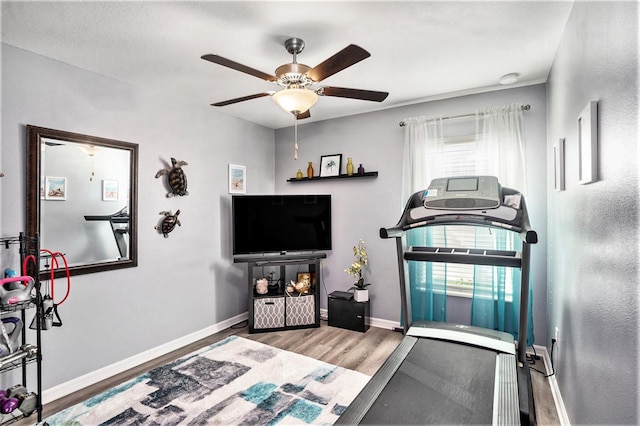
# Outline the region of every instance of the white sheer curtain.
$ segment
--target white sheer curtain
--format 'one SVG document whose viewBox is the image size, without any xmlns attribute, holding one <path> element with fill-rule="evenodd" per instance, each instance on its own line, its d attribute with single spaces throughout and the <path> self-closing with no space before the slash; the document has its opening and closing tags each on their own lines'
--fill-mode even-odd
<svg viewBox="0 0 640 426">
<path fill-rule="evenodd" d="M 477 169 L 482 171 L 477 174 L 484 174 L 498 177 L 502 186 L 515 189 L 526 195 L 527 191 L 526 184 L 526 173 L 524 123 L 524 114 L 521 105 L 516 104 L 493 107 L 476 113 L 476 141 Z"/>
<path fill-rule="evenodd" d="M 438 177 L 444 173 L 441 160 L 444 152 L 444 142 L 442 116 L 424 116 L 405 120 L 405 138 L 403 158 L 403 204 L 407 201 L 411 195 L 417 191 L 427 188 L 431 179 Z M 412 321 L 422 320 L 441 321 L 446 321 L 446 281 L 437 281 L 433 279 L 433 264 L 424 262 L 408 262 L 408 280 L 410 284 L 410 298 L 412 317 Z M 431 229 L 425 228 L 415 228 L 406 233 L 406 243 L 410 246 L 429 246 L 432 242 Z"/>
<path fill-rule="evenodd" d="M 405 203 L 414 192 L 426 188 L 432 179 L 439 176 L 442 172 L 440 159 L 442 155 L 444 146 L 442 116 L 427 116 L 405 119 L 405 135 L 403 159 L 403 173 L 402 202 Z"/>
</svg>

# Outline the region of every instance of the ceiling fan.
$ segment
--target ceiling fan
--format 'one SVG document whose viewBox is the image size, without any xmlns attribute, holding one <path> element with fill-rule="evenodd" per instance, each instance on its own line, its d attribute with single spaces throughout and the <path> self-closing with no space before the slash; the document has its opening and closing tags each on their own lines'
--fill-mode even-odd
<svg viewBox="0 0 640 426">
<path fill-rule="evenodd" d="M 315 87 L 321 81 L 369 57 L 370 53 L 353 43 L 313 68 L 297 62 L 297 55 L 303 51 L 305 44 L 302 39 L 293 37 L 285 41 L 285 49 L 294 56 L 292 63 L 282 65 L 275 70 L 275 75 L 271 75 L 214 54 L 202 55 L 202 59 L 245 73 L 276 84 L 283 89 L 276 91 L 270 91 L 241 97 L 215 103 L 211 105 L 219 107 L 262 97 L 269 96 L 284 110 L 295 115 L 297 119 L 310 118 L 309 108 L 318 100 L 318 96 L 329 96 L 381 102 L 388 96 L 388 92 L 383 92 L 327 86 Z"/>
</svg>

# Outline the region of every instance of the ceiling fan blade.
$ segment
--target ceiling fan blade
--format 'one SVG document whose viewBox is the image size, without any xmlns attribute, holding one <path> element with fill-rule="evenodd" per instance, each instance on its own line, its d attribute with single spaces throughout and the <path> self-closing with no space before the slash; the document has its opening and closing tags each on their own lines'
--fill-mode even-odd
<svg viewBox="0 0 640 426">
<path fill-rule="evenodd" d="M 260 71 L 225 58 L 218 55 L 210 54 L 204 54 L 201 58 L 208 61 L 245 73 L 259 78 L 269 82 L 274 82 L 277 78 L 274 76 Z"/>
<path fill-rule="evenodd" d="M 299 120 L 303 119 L 310 118 L 310 110 L 305 111 L 296 115 L 296 119 Z"/>
<path fill-rule="evenodd" d="M 225 106 L 236 103 L 254 99 L 266 96 L 270 96 L 274 93 L 272 92 L 263 92 L 265 93 L 260 93 L 246 96 L 238 98 L 232 99 L 211 104 L 213 106 L 222 107 L 220 106 Z"/>
<path fill-rule="evenodd" d="M 389 93 L 385 92 L 373 91 L 357 89 L 334 87 L 323 87 L 317 92 L 321 95 L 327 96 L 348 98 L 371 101 L 380 102 L 386 99 Z"/>
<path fill-rule="evenodd" d="M 317 82 L 319 82 L 334 74 L 351 66 L 369 57 L 371 54 L 359 46 L 351 44 L 342 50 L 310 70 L 305 74 L 310 78 Z"/>
</svg>

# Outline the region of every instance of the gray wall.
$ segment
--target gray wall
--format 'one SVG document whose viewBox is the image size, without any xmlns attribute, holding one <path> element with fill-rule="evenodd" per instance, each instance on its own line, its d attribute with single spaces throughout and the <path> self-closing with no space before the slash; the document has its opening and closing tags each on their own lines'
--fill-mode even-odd
<svg viewBox="0 0 640 426">
<path fill-rule="evenodd" d="M 638 2 L 575 2 L 552 68 L 547 87 L 548 109 L 548 176 L 553 175 L 552 146 L 560 138 L 566 138 L 566 192 L 548 191 L 549 261 L 549 337 L 559 328 L 556 362 L 557 380 L 571 422 L 577 424 L 638 424 L 638 281 Z M 588 185 L 578 185 L 577 116 L 590 100 L 598 100 L 599 181 Z"/>
<path fill-rule="evenodd" d="M 379 228 L 395 225 L 407 200 L 401 200 L 402 155 L 405 131 L 398 124 L 404 118 L 433 114 L 453 115 L 471 113 L 478 109 L 511 103 L 530 104 L 532 109 L 525 114 L 526 150 L 529 164 L 527 171 L 528 190 L 527 199 L 532 225 L 539 234 L 540 243 L 532 249 L 532 281 L 534 288 L 534 316 L 536 344 L 545 344 L 546 339 L 546 195 L 546 98 L 544 85 L 535 85 L 431 102 L 321 122 L 300 125 L 298 129 L 299 143 L 299 160 L 293 159 L 293 128 L 281 129 L 276 132 L 276 191 L 284 193 L 320 193 L 333 195 L 333 251 L 324 263 L 324 289 L 328 294 L 335 290 L 347 290 L 351 285 L 351 277 L 343 271 L 352 263 L 352 248 L 361 238 L 367 243 L 370 266 L 364 276 L 373 284 L 369 287 L 372 317 L 398 322 L 400 315 L 400 302 L 395 245 L 393 241 L 379 239 Z M 377 179 L 336 180 L 298 183 L 286 183 L 287 179 L 294 177 L 298 168 L 306 170 L 307 162 L 312 160 L 317 173 L 321 155 L 343 154 L 343 173 L 347 157 L 352 157 L 356 166 L 362 163 L 366 170 L 380 172 Z M 462 128 L 474 128 L 473 119 L 445 122 L 445 136 L 463 132 Z M 468 313 L 458 312 L 454 309 L 448 309 L 449 319 L 468 318 Z M 326 305 L 326 299 L 323 295 L 321 304 Z M 466 306 L 464 302 L 454 306 Z"/>
<path fill-rule="evenodd" d="M 74 277 L 70 297 L 59 309 L 65 326 L 43 333 L 43 385 L 46 389 L 246 312 L 246 265 L 233 265 L 230 250 L 230 199 L 227 183 L 227 163 L 247 165 L 248 193 L 274 192 L 274 130 L 223 115 L 208 106 L 198 106 L 160 96 L 144 88 L 136 87 L 2 44 L 2 124 L 1 169 L 5 176 L 1 180 L 1 236 L 10 236 L 24 230 L 26 124 L 30 124 L 135 143 L 139 143 L 139 267 Z M 165 185 L 154 176 L 172 156 L 190 162 L 185 168 L 189 181 L 189 197 L 166 199 Z M 160 211 L 180 208 L 182 225 L 165 240 L 153 227 L 158 224 Z M 18 268 L 17 253 L 2 249 L 2 267 Z M 60 280 L 58 294 L 64 291 L 64 280 Z M 2 376 L 2 388 L 10 386 Z"/>
</svg>

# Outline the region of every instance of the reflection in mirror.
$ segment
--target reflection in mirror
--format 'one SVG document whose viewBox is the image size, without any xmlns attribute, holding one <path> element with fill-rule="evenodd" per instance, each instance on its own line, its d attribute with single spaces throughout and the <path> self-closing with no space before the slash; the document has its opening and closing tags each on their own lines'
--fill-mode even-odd
<svg viewBox="0 0 640 426">
<path fill-rule="evenodd" d="M 41 148 L 41 176 L 45 179 L 41 186 L 44 196 L 41 200 L 41 218 L 40 222 L 41 244 L 44 248 L 51 247 L 64 254 L 70 266 L 83 264 L 127 259 L 128 233 L 128 200 L 130 152 L 121 149 L 80 144 L 56 139 L 43 138 Z"/>
<path fill-rule="evenodd" d="M 137 266 L 136 220 L 137 198 L 137 144 L 36 127 L 28 125 L 27 186 L 27 231 L 30 236 L 40 232 L 40 247 L 65 254 L 72 274 L 79 274 Z"/>
</svg>

